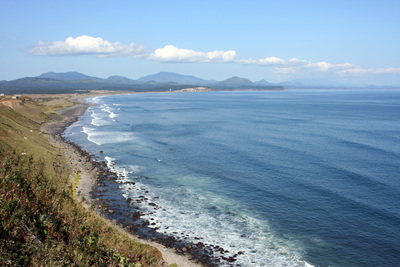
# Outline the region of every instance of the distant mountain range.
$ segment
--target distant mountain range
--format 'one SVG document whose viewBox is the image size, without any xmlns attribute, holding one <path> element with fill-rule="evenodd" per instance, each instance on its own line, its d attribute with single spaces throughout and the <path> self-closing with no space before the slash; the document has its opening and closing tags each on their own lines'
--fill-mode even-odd
<svg viewBox="0 0 400 267">
<path fill-rule="evenodd" d="M 105 79 L 91 76 L 76 72 L 70 72 L 62 73 L 48 72 L 35 77 L 27 77 L 11 81 L 0 81 L 0 92 L 8 94 L 23 93 L 64 93 L 79 92 L 91 90 L 121 90 L 141 92 L 150 91 L 173 91 L 201 86 L 206 87 L 212 90 L 282 90 L 283 86 L 273 85 L 265 81 L 254 83 L 247 79 L 238 77 L 233 77 L 223 81 L 206 80 L 193 76 L 167 72 L 161 72 L 153 75 L 149 75 L 135 80 L 120 76 L 111 76 Z"/>
<path fill-rule="evenodd" d="M 215 81 L 206 80 L 189 75 L 183 75 L 175 73 L 167 72 L 159 72 L 159 73 L 142 77 L 137 80 L 137 82 L 142 83 L 147 83 L 151 82 L 160 83 L 166 83 L 171 82 L 183 84 L 207 85 L 210 84 L 217 82 Z"/>
<path fill-rule="evenodd" d="M 63 81 L 70 81 L 87 80 L 99 82 L 103 82 L 119 84 L 133 84 L 137 83 L 136 81 L 122 76 L 110 76 L 109 78 L 105 79 L 100 78 L 86 75 L 81 73 L 75 72 L 58 73 L 52 72 L 48 72 L 42 74 L 38 76 L 38 78 L 51 79 Z"/>
<path fill-rule="evenodd" d="M 95 77 L 87 76 L 87 75 L 76 72 L 58 73 L 52 72 L 48 72 L 40 75 L 36 78 L 50 79 L 57 80 L 69 81 L 80 80 L 89 80 L 102 81 L 103 79 Z"/>
<path fill-rule="evenodd" d="M 333 82 L 321 80 L 315 80 L 293 81 L 274 84 L 264 80 L 253 82 L 248 79 L 235 76 L 222 81 L 208 80 L 189 75 L 184 75 L 168 72 L 160 72 L 156 74 L 145 76 L 135 80 L 120 76 L 111 76 L 105 79 L 91 76 L 76 72 L 57 73 L 53 72 L 48 72 L 35 77 L 27 77 L 11 81 L 0 81 L 0 93 L 10 94 L 21 93 L 61 93 L 82 92 L 90 90 L 121 90 L 141 92 L 152 91 L 173 91 L 201 86 L 206 87 L 212 90 L 282 90 L 286 88 L 294 89 L 299 88 L 319 88 L 324 89 L 343 88 L 353 88 L 358 87 L 351 85 L 343 85 Z M 368 86 L 364 86 L 361 88 L 394 88 L 392 87 L 380 87 L 372 85 Z"/>
</svg>

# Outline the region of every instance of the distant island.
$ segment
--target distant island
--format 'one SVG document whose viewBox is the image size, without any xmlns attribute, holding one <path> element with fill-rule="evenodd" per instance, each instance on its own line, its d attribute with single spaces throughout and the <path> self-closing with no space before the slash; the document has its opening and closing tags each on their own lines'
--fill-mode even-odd
<svg viewBox="0 0 400 267">
<path fill-rule="evenodd" d="M 48 72 L 35 77 L 27 77 L 9 81 L 0 81 L 0 93 L 9 95 L 13 94 L 62 93 L 86 93 L 92 91 L 118 91 L 141 92 L 164 92 L 168 91 L 175 92 L 181 91 L 186 92 L 233 90 L 273 90 L 296 89 L 348 89 L 352 88 L 379 89 L 394 89 L 399 87 L 367 85 L 366 86 L 344 85 L 329 81 L 318 80 L 306 81 L 304 83 L 297 81 L 282 82 L 277 84 L 271 83 L 263 79 L 257 82 L 253 82 L 245 78 L 235 76 L 222 81 L 208 80 L 189 75 L 185 75 L 169 72 L 160 72 L 156 74 L 145 76 L 135 80 L 120 76 L 111 76 L 107 78 L 102 78 L 90 76 L 76 72 L 57 73 L 53 72 Z"/>
</svg>

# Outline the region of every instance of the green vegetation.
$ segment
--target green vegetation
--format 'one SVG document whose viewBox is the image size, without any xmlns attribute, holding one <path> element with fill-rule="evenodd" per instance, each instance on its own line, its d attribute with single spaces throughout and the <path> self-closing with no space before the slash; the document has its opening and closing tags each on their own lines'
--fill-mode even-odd
<svg viewBox="0 0 400 267">
<path fill-rule="evenodd" d="M 157 266 L 161 259 L 161 253 L 153 247 L 136 242 L 92 212 L 86 209 L 78 202 L 74 196 L 73 186 L 70 180 L 70 169 L 68 162 L 58 148 L 51 145 L 48 140 L 39 130 L 39 126 L 50 119 L 48 115 L 52 109 L 51 105 L 45 106 L 30 99 L 26 98 L 11 104 L 13 108 L 0 104 L 0 265 L 15 266 Z M 75 175 L 74 183 L 79 180 L 79 175 Z"/>
<path fill-rule="evenodd" d="M 93 90 L 121 91 L 134 92 L 157 92 L 170 91 L 170 89 L 174 91 L 189 87 L 193 87 L 193 85 L 184 85 L 175 83 L 135 84 L 119 84 L 95 81 L 93 80 L 87 80 L 65 81 L 40 78 L 22 78 L 17 80 L 6 82 L 0 82 L 0 93 L 9 94 L 58 94 L 81 93 L 87 93 Z"/>
<path fill-rule="evenodd" d="M 72 102 L 68 97 L 43 97 L 41 98 L 37 98 L 36 101 L 40 104 L 42 108 L 45 108 L 48 112 L 52 113 L 55 111 L 53 110 L 63 109 L 74 105 L 75 103 L 76 102 Z"/>
<path fill-rule="evenodd" d="M 53 94 L 76 93 L 85 93 L 96 90 L 138 92 L 157 92 L 176 91 L 187 88 L 191 88 L 201 86 L 206 86 L 212 90 L 283 90 L 283 86 L 274 85 L 264 81 L 264 83 L 254 83 L 247 79 L 238 77 L 233 77 L 220 82 L 204 80 L 193 76 L 182 75 L 174 73 L 163 72 L 153 75 L 143 77 L 137 80 L 133 80 L 120 76 L 112 76 L 106 79 L 88 76 L 77 72 L 59 73 L 49 72 L 51 73 L 45 73 L 37 77 L 26 77 L 11 81 L 0 81 L 0 93 L 9 94 Z"/>
</svg>

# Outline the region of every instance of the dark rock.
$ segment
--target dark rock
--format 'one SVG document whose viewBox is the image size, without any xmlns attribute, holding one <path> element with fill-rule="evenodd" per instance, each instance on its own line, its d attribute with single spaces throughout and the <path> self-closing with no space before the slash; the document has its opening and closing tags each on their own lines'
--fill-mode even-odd
<svg viewBox="0 0 400 267">
<path fill-rule="evenodd" d="M 234 262 L 238 259 L 232 258 L 234 257 L 230 257 L 226 260 L 229 262 Z"/>
<path fill-rule="evenodd" d="M 140 218 L 142 214 L 138 211 L 135 211 L 132 215 L 132 219 L 134 219 L 135 220 Z"/>
</svg>

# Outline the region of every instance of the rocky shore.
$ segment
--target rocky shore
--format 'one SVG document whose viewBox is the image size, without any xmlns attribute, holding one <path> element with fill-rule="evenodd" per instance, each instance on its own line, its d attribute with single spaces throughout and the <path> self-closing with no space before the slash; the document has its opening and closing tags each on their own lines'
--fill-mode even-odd
<svg viewBox="0 0 400 267">
<path fill-rule="evenodd" d="M 42 131 L 48 133 L 49 138 L 52 143 L 61 149 L 70 161 L 74 174 L 79 174 L 79 182 L 76 188 L 77 196 L 87 208 L 90 208 L 108 220 L 113 224 L 129 234 L 135 239 L 140 239 L 140 242 L 146 243 L 156 247 L 162 252 L 164 260 L 170 264 L 175 262 L 180 266 L 235 266 L 236 257 L 242 253 L 240 252 L 232 255 L 229 251 L 221 247 L 201 242 L 201 237 L 195 238 L 196 242 L 191 242 L 185 239 L 184 232 L 179 238 L 161 233 L 156 226 L 152 219 L 148 220 L 142 218 L 143 214 L 135 204 L 137 203 L 146 202 L 156 210 L 161 208 L 143 191 L 137 199 L 125 198 L 120 194 L 115 194 L 119 189 L 120 183 L 125 183 L 133 190 L 142 190 L 139 188 L 135 188 L 135 182 L 125 182 L 115 173 L 110 170 L 105 162 L 100 162 L 98 158 L 84 150 L 79 146 L 63 138 L 61 134 L 68 126 L 79 119 L 90 105 L 84 102 L 84 98 L 77 98 L 78 103 L 71 107 L 56 111 L 61 115 L 61 119 L 55 122 L 49 123 L 42 127 Z M 148 177 L 143 177 L 140 179 L 148 179 Z"/>
</svg>

